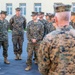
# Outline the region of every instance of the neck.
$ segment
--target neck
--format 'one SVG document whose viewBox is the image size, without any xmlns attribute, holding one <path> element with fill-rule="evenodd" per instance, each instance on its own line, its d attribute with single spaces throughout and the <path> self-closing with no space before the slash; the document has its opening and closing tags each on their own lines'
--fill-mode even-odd
<svg viewBox="0 0 75 75">
<path fill-rule="evenodd" d="M 16 14 L 17 18 L 18 17 L 21 16 Z"/>
<path fill-rule="evenodd" d="M 2 20 L 6 19 L 4 18 L 0 19 Z"/>
<path fill-rule="evenodd" d="M 38 18 L 41 20 L 43 20 L 43 18 Z"/>
<path fill-rule="evenodd" d="M 69 21 L 61 21 L 63 22 L 59 22 L 57 25 L 60 27 L 62 27 L 66 25 L 69 25 Z"/>
<path fill-rule="evenodd" d="M 49 20 L 48 20 L 49 23 L 53 21 Z"/>
<path fill-rule="evenodd" d="M 38 22 L 37 18 L 36 20 L 32 20 L 35 22 Z"/>
</svg>

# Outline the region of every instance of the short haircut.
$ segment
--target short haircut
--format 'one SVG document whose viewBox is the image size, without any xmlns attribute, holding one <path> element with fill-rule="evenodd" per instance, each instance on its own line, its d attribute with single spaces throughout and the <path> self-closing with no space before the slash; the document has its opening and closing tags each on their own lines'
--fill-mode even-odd
<svg viewBox="0 0 75 75">
<path fill-rule="evenodd" d="M 59 21 L 70 21 L 71 13 L 72 12 L 59 12 L 61 13 L 56 13 L 55 17 L 56 16 L 58 20 Z"/>
</svg>

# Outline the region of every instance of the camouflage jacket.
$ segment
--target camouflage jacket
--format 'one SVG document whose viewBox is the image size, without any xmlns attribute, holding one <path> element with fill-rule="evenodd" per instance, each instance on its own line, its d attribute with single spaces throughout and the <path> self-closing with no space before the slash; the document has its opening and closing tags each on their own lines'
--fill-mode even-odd
<svg viewBox="0 0 75 75">
<path fill-rule="evenodd" d="M 46 34 L 47 34 L 53 31 L 54 29 L 55 31 L 55 27 L 54 27 L 52 22 L 49 23 L 49 21 L 46 26 Z"/>
<path fill-rule="evenodd" d="M 31 42 L 31 39 L 37 39 L 35 40 L 39 41 L 43 39 L 44 30 L 44 27 L 42 23 L 38 21 L 39 22 L 36 22 L 30 21 L 27 26 L 27 37 L 29 42 Z"/>
<path fill-rule="evenodd" d="M 8 32 L 9 24 L 7 20 L 5 18 L 4 20 L 0 20 L 0 41 L 4 41 L 8 40 Z"/>
<path fill-rule="evenodd" d="M 43 75 L 75 75 L 75 30 L 69 26 L 68 26 L 61 28 L 57 29 L 54 31 L 48 34 L 43 40 L 40 45 L 40 47 L 38 51 L 39 51 L 38 54 L 38 62 L 39 70 L 42 74 Z"/>
<path fill-rule="evenodd" d="M 42 20 L 39 19 L 39 20 L 44 26 L 44 33 L 43 37 L 47 34 L 46 31 L 46 26 L 48 22 L 44 19 Z"/>
<path fill-rule="evenodd" d="M 12 30 L 12 34 L 13 36 L 17 35 L 21 35 L 20 36 L 24 34 L 24 30 L 26 26 L 26 20 L 23 16 L 17 17 L 15 14 L 10 20 L 10 29 Z"/>
</svg>

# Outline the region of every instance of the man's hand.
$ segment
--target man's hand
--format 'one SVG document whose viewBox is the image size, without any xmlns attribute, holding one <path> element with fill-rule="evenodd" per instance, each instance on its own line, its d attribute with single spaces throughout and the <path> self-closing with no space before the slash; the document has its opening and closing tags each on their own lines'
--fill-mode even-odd
<svg viewBox="0 0 75 75">
<path fill-rule="evenodd" d="M 32 39 L 32 42 L 35 43 L 36 43 L 36 39 Z"/>
</svg>

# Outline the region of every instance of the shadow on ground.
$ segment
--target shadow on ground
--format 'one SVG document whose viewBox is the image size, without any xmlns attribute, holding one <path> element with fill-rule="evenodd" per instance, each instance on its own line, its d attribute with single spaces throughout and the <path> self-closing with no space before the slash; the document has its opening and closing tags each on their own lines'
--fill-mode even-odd
<svg viewBox="0 0 75 75">
<path fill-rule="evenodd" d="M 9 45 L 8 54 L 8 58 L 11 64 L 9 65 L 4 64 L 3 59 L 2 53 L 3 51 L 1 47 L 0 52 L 0 69 L 1 67 L 0 71 L 0 75 L 41 75 L 38 70 L 38 66 L 34 64 L 34 63 L 33 61 L 32 70 L 28 71 L 23 70 L 27 67 L 26 66 L 27 52 L 26 50 L 27 46 L 27 41 L 26 34 L 25 32 L 24 39 L 25 37 L 23 47 L 23 52 L 22 56 L 23 60 L 18 60 L 20 61 L 16 60 L 18 61 L 14 60 L 15 55 L 14 57 L 13 49 L 12 40 L 11 36 L 12 36 L 10 31 L 9 36 Z"/>
</svg>

